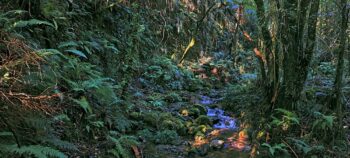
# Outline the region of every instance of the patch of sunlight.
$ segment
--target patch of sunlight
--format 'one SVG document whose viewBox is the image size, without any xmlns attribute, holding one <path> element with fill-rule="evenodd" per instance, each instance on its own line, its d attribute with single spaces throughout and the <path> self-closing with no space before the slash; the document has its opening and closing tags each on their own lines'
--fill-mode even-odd
<svg viewBox="0 0 350 158">
<path fill-rule="evenodd" d="M 185 109 L 181 111 L 181 114 L 184 116 L 189 116 L 189 114 L 188 110 Z"/>
<path fill-rule="evenodd" d="M 194 147 L 198 147 L 204 145 L 204 144 L 208 144 L 209 143 L 208 139 L 202 136 L 195 136 L 195 139 L 193 145 Z"/>
</svg>

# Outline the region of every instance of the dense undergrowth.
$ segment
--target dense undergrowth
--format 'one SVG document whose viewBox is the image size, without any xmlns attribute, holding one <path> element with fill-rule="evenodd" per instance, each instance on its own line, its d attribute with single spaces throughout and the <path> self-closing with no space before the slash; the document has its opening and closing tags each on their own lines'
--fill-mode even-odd
<svg viewBox="0 0 350 158">
<path fill-rule="evenodd" d="M 14 2 L 6 0 L 0 2 L 0 157 L 118 157 L 122 158 L 141 157 L 167 157 L 156 145 L 180 145 L 196 136 L 206 136 L 213 123 L 206 115 L 206 107 L 194 103 L 200 93 L 206 93 L 214 89 L 221 89 L 223 99 L 220 103 L 225 110 L 233 113 L 241 121 L 241 129 L 247 131 L 256 156 L 269 157 L 293 156 L 308 157 L 340 157 L 349 154 L 347 138 L 334 129 L 338 127 L 332 107 L 322 106 L 331 102 L 331 87 L 328 83 L 335 70 L 334 62 L 315 61 L 312 75 L 307 82 L 303 98 L 295 112 L 279 108 L 271 111 L 271 107 L 262 104 L 265 96 L 260 88 L 255 66 L 257 62 L 253 57 L 252 52 L 244 49 L 250 45 L 242 43 L 235 56 L 222 53 L 230 41 L 230 29 L 218 29 L 225 25 L 224 11 L 217 10 L 208 21 L 215 21 L 209 25 L 201 26 L 201 17 L 205 17 L 206 11 L 194 12 L 182 2 L 177 9 L 173 6 L 160 11 L 163 0 L 157 7 L 148 2 L 105 1 L 101 0 L 91 1 L 78 0 L 74 1 L 57 0 L 37 1 L 24 0 Z M 179 60 L 190 39 L 195 38 L 202 45 L 211 45 L 206 48 L 214 56 L 212 61 L 186 62 L 181 67 L 175 61 Z M 185 156 L 202 152 L 191 148 L 178 151 Z M 200 35 L 196 32 L 199 27 L 209 34 Z M 204 51 L 198 46 L 194 46 L 194 51 Z M 175 9 L 177 14 L 164 14 Z M 255 30 L 253 24 L 246 29 Z M 347 121 L 345 117 L 344 123 L 348 131 Z M 160 30 L 159 23 L 164 23 Z"/>
<path fill-rule="evenodd" d="M 183 90 L 194 91 L 202 89 L 205 85 L 188 70 L 178 68 L 175 63 L 165 56 L 160 56 L 156 52 L 157 38 L 145 18 L 152 14 L 156 14 L 156 10 L 143 9 L 136 3 L 129 6 L 115 2 L 93 1 L 84 3 L 60 1 L 34 2 L 23 1 L 17 4 L 6 2 L 1 2 L 1 78 L 1 155 L 5 157 L 21 156 L 50 157 L 85 156 L 101 155 L 119 157 L 133 157 L 134 152 L 139 152 L 137 147 L 142 140 L 159 144 L 171 144 L 178 140 L 179 135 L 185 135 L 187 131 L 184 121 L 167 111 L 169 103 L 182 101 L 182 97 L 177 92 Z"/>
</svg>

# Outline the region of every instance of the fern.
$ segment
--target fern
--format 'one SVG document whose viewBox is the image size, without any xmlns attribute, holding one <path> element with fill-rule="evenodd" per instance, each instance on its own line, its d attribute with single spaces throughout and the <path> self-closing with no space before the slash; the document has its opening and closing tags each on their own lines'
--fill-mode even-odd
<svg viewBox="0 0 350 158">
<path fill-rule="evenodd" d="M 282 152 L 287 153 L 286 146 L 286 145 L 282 143 L 280 144 L 276 144 L 272 146 L 270 144 L 264 143 L 263 142 L 262 146 L 267 147 L 269 151 L 270 154 L 274 157 L 275 157 L 276 152 Z"/>
<path fill-rule="evenodd" d="M 86 113 L 90 113 L 90 114 L 92 113 L 92 109 L 89 103 L 86 98 L 87 97 L 82 96 L 80 100 L 74 99 L 72 100 L 80 106 L 78 107 L 81 107 Z"/>
<path fill-rule="evenodd" d="M 272 125 L 281 126 L 283 130 L 287 130 L 290 126 L 291 125 L 298 125 L 300 124 L 298 116 L 294 113 L 290 111 L 283 109 L 279 108 L 275 110 L 283 115 L 281 119 L 276 117 L 272 115 L 271 118 L 273 119 L 271 123 L 270 124 Z"/>
<path fill-rule="evenodd" d="M 71 50 L 65 50 L 65 52 L 67 52 L 71 53 L 80 57 L 82 57 L 86 59 L 87 59 L 87 57 L 84 53 L 79 50 L 73 49 L 69 49 Z"/>
<path fill-rule="evenodd" d="M 56 49 L 39 49 L 41 50 L 37 50 L 36 52 L 39 56 L 44 57 L 50 57 L 56 55 L 64 59 L 67 59 L 68 61 L 68 58 L 58 50 Z"/>
<path fill-rule="evenodd" d="M 18 28 L 27 27 L 39 25 L 45 25 L 55 28 L 55 26 L 51 23 L 49 22 L 36 19 L 32 19 L 25 21 L 21 20 L 14 23 L 13 26 L 13 27 Z"/>
<path fill-rule="evenodd" d="M 58 46 L 58 48 L 75 47 L 78 47 L 79 45 L 77 42 L 73 41 L 69 41 L 67 42 L 61 42 Z"/>
<path fill-rule="evenodd" d="M 78 149 L 75 145 L 71 143 L 60 139 L 56 137 L 49 137 L 43 140 L 43 142 L 45 142 L 60 149 L 72 151 L 78 151 Z"/>
<path fill-rule="evenodd" d="M 17 145 L 4 145 L 0 147 L 2 148 L 1 149 L 8 153 L 12 154 L 26 157 L 31 156 L 33 156 L 37 158 L 47 158 L 51 157 L 60 158 L 67 158 L 67 156 L 63 153 L 57 150 L 50 147 L 47 147 L 39 145 L 31 145 L 27 146 L 17 147 Z"/>
<path fill-rule="evenodd" d="M 135 137 L 129 136 L 123 136 L 119 138 L 118 139 L 110 135 L 110 136 L 107 137 L 108 139 L 109 140 L 115 144 L 114 148 L 109 150 L 108 149 L 108 154 L 109 153 L 118 158 L 130 158 L 131 153 L 130 150 L 132 146 L 136 146 L 140 144 L 137 142 Z"/>
<path fill-rule="evenodd" d="M 325 115 L 319 112 L 314 112 L 314 115 L 319 118 L 313 123 L 312 129 L 314 130 L 317 126 L 320 126 L 322 130 L 331 129 L 333 128 L 334 120 L 335 120 L 335 116 L 329 115 Z"/>
</svg>

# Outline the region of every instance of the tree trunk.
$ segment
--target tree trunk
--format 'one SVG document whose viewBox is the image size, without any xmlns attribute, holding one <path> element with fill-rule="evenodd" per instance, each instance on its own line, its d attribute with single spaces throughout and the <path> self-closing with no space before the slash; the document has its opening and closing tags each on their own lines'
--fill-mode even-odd
<svg viewBox="0 0 350 158">
<path fill-rule="evenodd" d="M 348 18 L 349 10 L 347 7 L 347 0 L 341 0 L 340 5 L 342 8 L 341 28 L 340 33 L 340 40 L 338 52 L 338 61 L 337 65 L 336 76 L 334 85 L 335 85 L 334 89 L 336 100 L 335 99 L 335 104 L 337 109 L 337 113 L 339 124 L 339 130 L 337 131 L 342 131 L 343 107 L 343 105 L 341 97 L 342 93 L 341 90 L 343 77 L 344 71 L 344 57 L 346 49 L 346 45 L 347 35 L 346 31 L 348 27 Z"/>
<path fill-rule="evenodd" d="M 266 96 L 266 101 L 273 104 L 274 102 L 275 94 L 277 93 L 279 80 L 278 70 L 279 68 L 278 63 L 276 60 L 276 53 L 277 55 L 276 49 L 274 49 L 277 44 L 276 41 L 274 43 L 272 37 L 268 28 L 268 21 L 266 17 L 266 13 L 263 0 L 255 0 L 255 2 L 257 9 L 257 14 L 259 25 L 260 34 L 262 39 L 263 43 L 262 49 L 265 55 L 267 64 L 267 79 L 263 84 L 264 89 Z M 277 7 L 279 2 L 275 1 L 274 1 L 269 5 L 272 5 L 270 9 L 276 11 L 277 13 Z M 278 20 L 275 16 L 270 20 L 275 22 L 275 23 L 271 25 L 277 26 L 275 25 L 278 21 Z M 275 31 L 279 31 L 276 29 L 272 30 Z M 274 15 L 277 16 L 279 15 Z"/>
<path fill-rule="evenodd" d="M 266 57 L 268 78 L 267 79 L 265 89 L 268 94 L 268 98 L 273 105 L 277 97 L 277 103 L 279 107 L 291 109 L 295 103 L 299 100 L 302 91 L 307 77 L 308 69 L 314 50 L 316 33 L 316 28 L 317 16 L 320 0 L 305 0 L 301 1 L 297 0 L 293 0 L 283 1 L 282 5 L 277 2 L 270 2 L 274 7 L 275 5 L 277 11 L 281 9 L 284 11 L 284 15 L 275 17 L 274 23 L 278 23 L 278 30 L 281 30 L 276 34 L 281 37 L 281 47 L 278 46 L 277 43 L 273 43 L 274 40 L 269 31 L 265 13 L 264 4 L 264 0 L 255 0 L 257 8 L 257 15 L 259 19 L 260 32 L 264 46 L 262 50 L 264 51 Z M 281 88 L 279 88 L 280 78 L 278 71 L 279 71 L 279 63 L 276 59 L 283 60 L 283 79 L 281 82 Z M 279 59 L 277 55 L 280 47 L 284 57 Z"/>
</svg>

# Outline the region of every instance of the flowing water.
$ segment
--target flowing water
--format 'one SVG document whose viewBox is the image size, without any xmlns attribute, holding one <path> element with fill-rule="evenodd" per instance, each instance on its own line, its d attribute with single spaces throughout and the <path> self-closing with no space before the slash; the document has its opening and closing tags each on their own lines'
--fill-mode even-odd
<svg viewBox="0 0 350 158">
<path fill-rule="evenodd" d="M 210 105 L 218 103 L 223 98 L 217 98 L 201 95 L 198 103 L 206 106 L 207 110 L 207 116 L 215 120 L 216 123 L 212 126 L 214 130 L 207 134 L 206 141 L 200 145 L 218 145 L 222 144 L 222 147 L 211 149 L 206 155 L 201 157 L 212 158 L 242 158 L 249 157 L 249 152 L 251 149 L 248 142 L 248 137 L 245 131 L 239 128 L 238 124 L 236 119 L 228 115 L 223 109 L 217 108 L 210 108 Z"/>
</svg>

